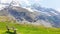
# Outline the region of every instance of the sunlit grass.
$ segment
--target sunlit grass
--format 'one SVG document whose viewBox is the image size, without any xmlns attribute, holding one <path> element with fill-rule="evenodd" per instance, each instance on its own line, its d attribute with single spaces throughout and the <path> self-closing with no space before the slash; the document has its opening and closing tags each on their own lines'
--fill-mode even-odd
<svg viewBox="0 0 60 34">
<path fill-rule="evenodd" d="M 17 33 L 20 34 L 60 34 L 60 28 L 46 28 L 42 26 L 35 26 L 30 24 L 28 25 L 29 24 L 24 24 L 12 23 L 8 21 L 4 22 L 0 22 L 0 34 L 7 34 L 6 30 L 7 32 L 6 25 L 8 25 L 11 29 L 11 27 L 15 27 L 17 29 Z M 10 31 L 11 34 L 13 31 Z M 8 32 L 8 34 L 9 34 L 9 33 Z"/>
</svg>

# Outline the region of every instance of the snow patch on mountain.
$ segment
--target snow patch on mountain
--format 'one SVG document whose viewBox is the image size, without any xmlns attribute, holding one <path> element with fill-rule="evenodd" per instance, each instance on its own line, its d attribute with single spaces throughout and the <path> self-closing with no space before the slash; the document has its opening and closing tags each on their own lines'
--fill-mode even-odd
<svg viewBox="0 0 60 34">
<path fill-rule="evenodd" d="M 52 13 L 56 15 L 59 15 L 53 11 L 49 11 Z"/>
<path fill-rule="evenodd" d="M 48 16 L 52 16 L 47 12 L 41 12 L 44 14 Z"/>
<path fill-rule="evenodd" d="M 30 8 L 24 8 L 31 12 L 35 12 Z"/>
<path fill-rule="evenodd" d="M 0 10 L 6 7 L 4 6 L 6 5 L 1 5 L 0 3 Z"/>
</svg>

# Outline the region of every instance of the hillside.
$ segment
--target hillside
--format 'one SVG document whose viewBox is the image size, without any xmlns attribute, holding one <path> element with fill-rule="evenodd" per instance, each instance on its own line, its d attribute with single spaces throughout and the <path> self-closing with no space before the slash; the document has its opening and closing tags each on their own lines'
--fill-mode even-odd
<svg viewBox="0 0 60 34">
<path fill-rule="evenodd" d="M 17 34 L 60 34 L 60 28 L 49 27 L 45 27 L 42 25 L 43 26 L 39 25 L 36 25 L 38 26 L 34 25 L 25 23 L 23 24 L 17 22 L 13 20 L 9 19 L 9 17 L 5 16 L 0 16 L 0 34 L 13 34 L 13 30 L 11 28 L 10 32 L 7 32 L 7 28 L 6 27 L 8 24 L 9 28 L 15 27 L 17 30 Z"/>
<path fill-rule="evenodd" d="M 53 3 L 52 2 L 51 3 L 47 1 L 48 5 L 44 7 L 43 5 L 46 5 L 45 3 L 46 3 L 46 1 L 44 1 L 45 2 L 43 5 L 41 3 L 43 3 L 43 2 L 40 2 L 41 0 L 0 0 L 0 34 L 60 34 L 60 11 L 58 11 L 59 7 L 57 8 L 57 3 L 54 1 Z M 51 7 L 49 9 L 48 6 L 50 6 L 50 4 L 51 4 Z M 55 8 L 54 6 L 56 6 Z M 54 2 L 55 2 L 55 3 Z M 54 3 L 54 4 L 53 3 Z M 56 4 L 55 3 L 56 3 Z M 59 3 L 58 3 L 59 4 Z M 55 5 L 54 5 L 55 4 Z M 53 5 L 53 6 L 52 5 Z M 59 5 L 58 6 L 59 6 Z M 54 7 L 54 8 L 53 7 Z M 57 9 L 56 9 L 57 8 Z"/>
<path fill-rule="evenodd" d="M 15 20 L 8 18 L 10 17 L 4 16 L 0 16 L 0 34 L 13 34 L 13 30 L 11 29 L 10 32 L 7 32 L 7 29 L 6 27 L 8 24 L 9 28 L 12 28 L 13 27 L 17 29 L 17 34 L 60 34 L 60 28 L 49 27 L 45 27 L 42 25 L 35 25 L 24 23 L 24 24 L 16 22 Z"/>
<path fill-rule="evenodd" d="M 30 9 L 34 12 L 31 12 L 31 11 L 27 9 L 22 7 L 12 6 L 6 6 L 9 8 L 5 8 L 1 10 L 0 11 L 0 16 L 7 16 L 13 19 L 14 20 L 18 21 L 16 22 L 25 23 L 31 23 L 29 24 L 34 23 L 32 24 L 38 23 L 36 24 L 40 25 L 38 24 L 43 25 L 46 27 L 60 27 L 60 17 L 59 19 L 60 15 L 59 17 L 60 13 L 59 12 L 51 8 L 46 8 L 38 6 L 33 5 Z M 38 9 L 38 7 L 39 7 L 39 8 Z M 39 11 L 36 11 L 37 10 Z"/>
<path fill-rule="evenodd" d="M 46 27 L 58 27 L 59 28 L 60 27 L 60 12 L 52 8 L 46 8 L 46 7 L 43 7 L 35 3 L 30 5 L 30 6 L 26 6 L 24 7 L 25 4 L 23 6 L 18 2 L 17 1 L 15 2 L 15 1 L 12 1 L 10 3 L 9 2 L 7 6 L 5 5 L 5 7 L 1 7 L 2 9 L 0 10 L 0 16 L 7 16 L 9 19 L 8 20 L 13 20 L 20 23 L 34 24 L 34 25 L 42 25 Z M 1 3 L 3 5 L 7 3 Z M 16 6 L 18 4 L 19 6 Z M 4 20 L 4 19 L 1 19 Z M 22 3 L 22 2 L 21 3 Z M 3 17 L 2 17 L 3 18 Z"/>
<path fill-rule="evenodd" d="M 7 32 L 7 30 L 6 26 L 9 26 L 9 28 L 12 28 L 13 27 L 17 29 L 17 34 L 60 34 L 60 28 L 56 28 L 52 27 L 48 28 L 50 27 L 45 27 L 42 25 L 43 26 L 39 25 L 36 25 L 38 26 L 34 25 L 25 23 L 23 24 L 17 22 L 13 20 L 9 19 L 9 17 L 4 16 L 0 16 L 0 34 L 13 34 L 13 30 L 11 29 L 10 32 Z"/>
<path fill-rule="evenodd" d="M 7 31 L 6 27 L 6 23 L 9 27 L 15 27 L 17 30 L 17 34 L 60 34 L 60 28 L 46 28 L 42 26 L 37 26 L 29 24 L 30 25 L 26 24 L 21 24 L 9 22 L 8 21 L 6 22 L 0 22 L 0 34 L 12 34 L 13 33 L 12 29 L 9 33 L 5 32 Z"/>
</svg>

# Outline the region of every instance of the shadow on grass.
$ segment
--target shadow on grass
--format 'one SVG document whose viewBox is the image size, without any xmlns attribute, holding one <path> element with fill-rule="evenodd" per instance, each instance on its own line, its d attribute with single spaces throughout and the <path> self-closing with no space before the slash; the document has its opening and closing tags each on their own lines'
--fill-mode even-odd
<svg viewBox="0 0 60 34">
<path fill-rule="evenodd" d="M 15 34 L 13 32 L 7 31 L 4 33 L 9 34 Z"/>
</svg>

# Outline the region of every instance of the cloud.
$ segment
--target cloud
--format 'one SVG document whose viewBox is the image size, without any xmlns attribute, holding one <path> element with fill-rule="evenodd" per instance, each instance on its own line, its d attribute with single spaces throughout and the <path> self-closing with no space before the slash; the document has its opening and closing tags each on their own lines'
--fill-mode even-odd
<svg viewBox="0 0 60 34">
<path fill-rule="evenodd" d="M 60 8 L 56 8 L 58 9 L 54 9 L 57 10 L 59 12 L 60 12 Z"/>
<path fill-rule="evenodd" d="M 8 3 L 12 1 L 13 0 L 0 0 L 2 4 L 3 3 Z"/>
<path fill-rule="evenodd" d="M 4 5 L 0 5 L 0 10 L 4 8 L 6 6 Z"/>
</svg>

